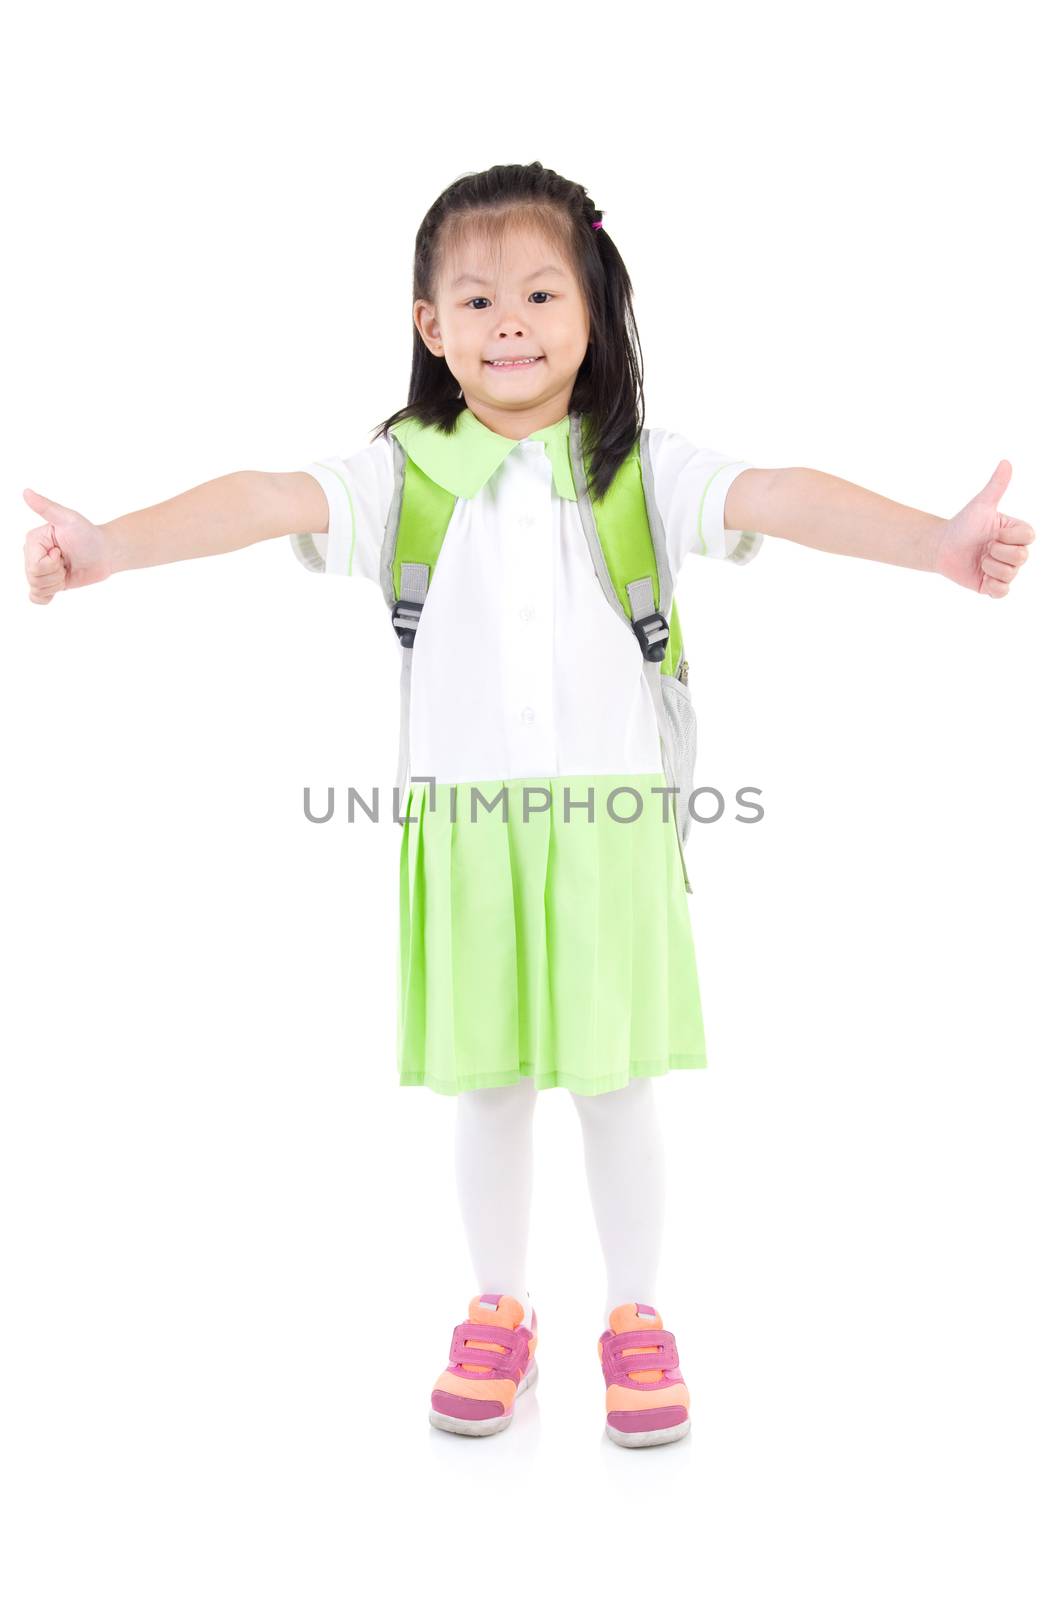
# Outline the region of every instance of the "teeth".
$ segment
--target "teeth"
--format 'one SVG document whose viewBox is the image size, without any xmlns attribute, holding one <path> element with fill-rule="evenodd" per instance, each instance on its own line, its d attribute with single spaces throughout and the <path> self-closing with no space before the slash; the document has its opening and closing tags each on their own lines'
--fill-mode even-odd
<svg viewBox="0 0 1060 1600">
<path fill-rule="evenodd" d="M 489 363 L 496 366 L 505 365 L 531 364 L 539 358 L 523 358 L 519 360 L 493 361 Z"/>
</svg>

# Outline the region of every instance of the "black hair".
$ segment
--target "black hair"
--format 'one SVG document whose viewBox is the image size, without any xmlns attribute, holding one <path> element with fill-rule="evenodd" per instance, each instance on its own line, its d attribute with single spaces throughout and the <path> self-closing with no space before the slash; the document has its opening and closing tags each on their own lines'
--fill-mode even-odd
<svg viewBox="0 0 1060 1600">
<path fill-rule="evenodd" d="M 632 306 L 632 285 L 622 257 L 607 230 L 592 227 L 603 216 L 582 186 L 537 163 L 497 165 L 480 172 L 462 175 L 445 189 L 428 210 L 416 234 L 413 274 L 413 299 L 436 303 L 440 270 L 454 247 L 478 237 L 495 246 L 511 227 L 534 225 L 564 254 L 576 275 L 590 316 L 589 344 L 572 390 L 569 409 L 581 413 L 589 489 L 594 499 L 601 499 L 639 436 L 644 416 L 642 353 Z M 415 327 L 408 404 L 378 426 L 373 442 L 398 422 L 410 417 L 450 435 L 465 404 L 456 379 L 443 358 L 433 355 Z"/>
</svg>

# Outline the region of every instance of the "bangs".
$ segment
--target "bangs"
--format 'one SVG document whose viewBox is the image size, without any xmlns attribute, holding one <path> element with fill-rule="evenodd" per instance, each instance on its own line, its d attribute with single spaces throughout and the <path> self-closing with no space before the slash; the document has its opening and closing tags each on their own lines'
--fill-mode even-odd
<svg viewBox="0 0 1060 1600">
<path fill-rule="evenodd" d="M 572 247 L 572 232 L 570 217 L 546 202 L 528 200 L 515 203 L 465 209 L 450 213 L 439 232 L 436 281 L 432 287 L 433 298 L 437 299 L 439 289 L 455 271 L 458 258 L 467 252 L 480 251 L 488 263 L 495 268 L 500 261 L 511 235 L 528 231 L 537 234 L 548 251 L 556 252 L 585 290 L 579 263 Z"/>
</svg>

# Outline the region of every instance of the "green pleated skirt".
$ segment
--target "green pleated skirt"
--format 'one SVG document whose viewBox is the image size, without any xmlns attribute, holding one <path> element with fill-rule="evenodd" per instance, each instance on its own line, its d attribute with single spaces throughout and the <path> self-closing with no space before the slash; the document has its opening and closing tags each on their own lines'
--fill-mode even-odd
<svg viewBox="0 0 1060 1600">
<path fill-rule="evenodd" d="M 400 931 L 397 1038 L 400 1085 L 425 1085 L 444 1094 L 509 1084 L 530 1076 L 538 1088 L 561 1086 L 586 1095 L 614 1090 L 636 1078 L 707 1065 L 696 961 L 675 823 L 664 819 L 663 797 L 650 792 L 666 782 L 661 774 L 570 776 L 435 785 L 433 810 L 428 783 L 409 785 L 400 851 Z M 508 807 L 485 808 L 507 789 Z M 593 820 L 583 805 L 593 791 Z"/>
</svg>

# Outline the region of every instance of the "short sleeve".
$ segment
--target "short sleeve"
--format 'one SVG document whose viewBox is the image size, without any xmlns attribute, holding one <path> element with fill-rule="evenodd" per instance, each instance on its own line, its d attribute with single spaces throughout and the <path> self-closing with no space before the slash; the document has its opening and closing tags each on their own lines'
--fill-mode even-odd
<svg viewBox="0 0 1060 1600">
<path fill-rule="evenodd" d="M 316 479 L 327 497 L 330 516 L 326 533 L 297 533 L 290 536 L 295 556 L 310 571 L 342 576 L 359 575 L 379 583 L 383 540 L 394 488 L 393 445 L 384 434 L 348 458 L 324 457 L 300 468 Z"/>
<path fill-rule="evenodd" d="M 665 534 L 672 572 L 675 578 L 687 554 L 693 553 L 742 565 L 752 560 L 761 548 L 764 537 L 761 532 L 726 530 L 724 516 L 726 495 L 735 478 L 753 464 L 707 447 L 697 447 L 676 432 L 653 428 L 648 431 L 650 461 L 655 497 Z"/>
</svg>

